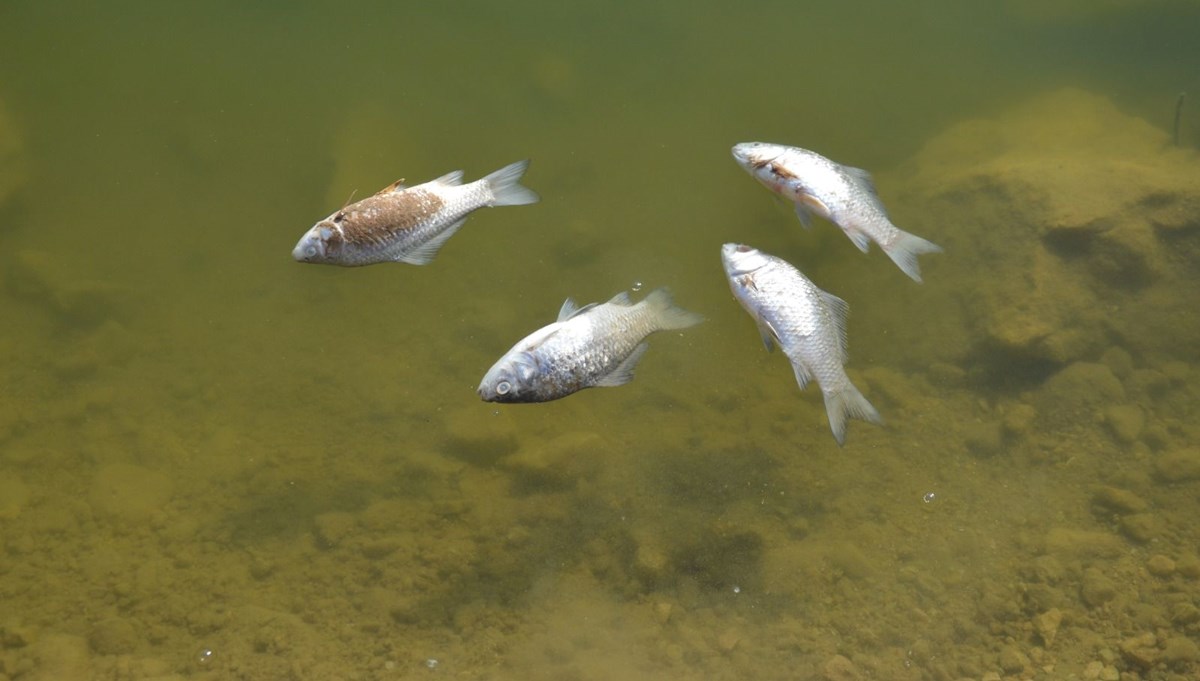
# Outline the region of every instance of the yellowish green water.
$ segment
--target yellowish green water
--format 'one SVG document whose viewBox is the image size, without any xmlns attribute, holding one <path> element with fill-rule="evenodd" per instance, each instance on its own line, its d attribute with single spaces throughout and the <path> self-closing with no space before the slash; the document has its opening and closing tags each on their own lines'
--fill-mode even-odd
<svg viewBox="0 0 1200 681">
<path fill-rule="evenodd" d="M 0 11 L 0 681 L 188 679 L 748 679 L 895 680 L 1102 679 L 1176 681 L 1200 677 L 1200 132 L 1200 5 L 1194 2 L 440 3 L 51 3 L 12 1 Z M 541 405 L 484 405 L 473 391 L 486 369 L 520 337 L 551 321 L 566 296 L 585 302 L 664 285 L 706 324 L 654 337 L 633 383 Z M 429 266 L 319 267 L 292 262 L 294 241 L 353 193 L 360 198 L 402 177 L 417 184 L 461 167 L 469 181 L 523 157 L 541 204 L 477 212 Z M 851 305 L 849 374 L 885 417 L 884 428 L 851 421 L 846 447 L 833 443 L 816 386 L 800 392 L 783 357 L 767 354 L 724 281 L 718 247 L 739 240 L 789 260 Z M 756 139 L 802 146 L 871 171 L 896 224 L 946 247 L 922 259 L 925 284 L 909 282 L 877 248 L 865 256 L 827 222 L 804 232 L 792 213 L 732 162 L 730 145 Z M 1180 144 L 1172 144 L 1176 98 L 1186 90 Z"/>
</svg>

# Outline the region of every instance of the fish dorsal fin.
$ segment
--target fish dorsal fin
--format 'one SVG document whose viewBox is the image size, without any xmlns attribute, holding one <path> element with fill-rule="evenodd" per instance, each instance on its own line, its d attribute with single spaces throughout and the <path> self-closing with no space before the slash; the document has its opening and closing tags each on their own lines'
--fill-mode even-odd
<svg viewBox="0 0 1200 681">
<path fill-rule="evenodd" d="M 847 358 L 847 349 L 848 345 L 847 334 L 847 321 L 849 306 L 845 301 L 834 295 L 824 291 L 820 291 L 824 308 L 828 311 L 830 319 L 837 335 L 840 362 L 844 364 Z"/>
<path fill-rule="evenodd" d="M 620 306 L 631 306 L 632 304 L 631 297 L 627 291 L 621 291 L 608 301 L 609 304 Z"/>
<path fill-rule="evenodd" d="M 432 181 L 443 185 L 452 186 L 457 186 L 462 184 L 463 174 L 463 170 L 457 170 L 446 174 Z"/>
<path fill-rule="evenodd" d="M 595 386 L 600 387 L 614 387 L 626 384 L 633 379 L 636 365 L 648 348 L 648 343 L 642 342 L 611 372 L 597 380 Z"/>
<path fill-rule="evenodd" d="M 562 322 L 581 314 L 597 306 L 597 303 L 591 303 L 581 307 L 577 306 L 573 299 L 567 298 L 560 309 L 558 317 L 555 321 Z"/>
<path fill-rule="evenodd" d="M 853 178 L 865 189 L 873 195 L 877 196 L 877 192 L 871 174 L 867 171 L 860 168 L 842 165 L 842 170 L 848 175 Z"/>
<path fill-rule="evenodd" d="M 466 221 L 464 217 L 428 241 L 409 252 L 399 255 L 395 259 L 399 261 L 415 265 L 424 265 L 430 262 L 436 255 L 438 251 Z"/>
<path fill-rule="evenodd" d="M 376 196 L 406 189 L 404 177 L 398 180 L 380 190 L 375 194 Z"/>
<path fill-rule="evenodd" d="M 849 176 L 856 181 L 859 186 L 866 190 L 867 194 L 867 198 L 870 202 L 882 215 L 887 216 L 887 212 L 882 203 L 874 184 L 873 179 L 868 171 L 858 168 L 847 166 L 842 166 L 843 171 Z"/>
<path fill-rule="evenodd" d="M 557 317 L 556 321 L 560 322 L 569 319 L 578 309 L 578 307 L 572 298 L 567 298 L 561 307 Z"/>
</svg>

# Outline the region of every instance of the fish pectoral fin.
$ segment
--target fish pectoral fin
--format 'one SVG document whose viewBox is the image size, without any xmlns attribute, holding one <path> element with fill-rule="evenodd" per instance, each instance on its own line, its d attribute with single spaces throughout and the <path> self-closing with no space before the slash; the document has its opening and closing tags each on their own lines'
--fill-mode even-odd
<svg viewBox="0 0 1200 681">
<path fill-rule="evenodd" d="M 465 217 L 447 228 L 442 232 L 409 252 L 401 254 L 394 259 L 398 261 L 416 265 L 424 265 L 432 261 L 441 247 L 459 230 L 466 220 Z"/>
<path fill-rule="evenodd" d="M 811 379 L 812 381 L 812 375 L 806 367 L 801 363 L 797 361 L 792 361 L 793 370 L 797 381 L 801 389 L 804 390 Z"/>
<path fill-rule="evenodd" d="M 780 343 L 779 339 L 779 335 L 770 322 L 760 316 L 756 316 L 756 322 L 763 342 L 768 352 L 773 352 L 776 346 Z"/>
<path fill-rule="evenodd" d="M 820 199 L 802 190 L 797 196 L 797 211 L 799 214 L 799 207 L 803 206 L 809 211 L 814 212 L 818 215 L 827 219 L 831 219 L 831 212 L 828 206 Z"/>
<path fill-rule="evenodd" d="M 812 212 L 805 204 L 798 202 L 795 205 L 795 212 L 800 222 L 805 229 L 812 229 Z"/>
<path fill-rule="evenodd" d="M 864 253 L 868 252 L 871 241 L 870 237 L 865 233 L 852 228 L 844 229 L 844 231 L 858 249 Z"/>
<path fill-rule="evenodd" d="M 642 342 L 611 372 L 599 379 L 596 383 L 596 387 L 614 387 L 626 384 L 633 379 L 635 367 L 648 348 L 648 343 Z"/>
</svg>

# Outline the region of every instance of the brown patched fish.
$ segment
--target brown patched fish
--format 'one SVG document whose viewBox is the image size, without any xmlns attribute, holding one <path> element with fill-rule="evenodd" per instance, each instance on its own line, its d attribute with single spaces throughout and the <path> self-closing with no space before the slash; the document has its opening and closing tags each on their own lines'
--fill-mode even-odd
<svg viewBox="0 0 1200 681">
<path fill-rule="evenodd" d="M 539 200 L 539 195 L 518 183 L 529 162 L 524 160 L 509 165 L 475 182 L 462 185 L 462 171 L 455 171 L 432 181 L 406 188 L 401 180 L 372 196 L 342 208 L 314 225 L 299 241 L 293 251 L 293 257 L 300 262 L 355 266 L 394 261 L 422 265 L 431 261 L 441 247 L 462 225 L 470 213 L 482 207 L 531 204 Z"/>
<path fill-rule="evenodd" d="M 796 214 L 805 228 L 811 227 L 811 215 L 815 213 L 839 226 L 858 248 L 865 254 L 871 242 L 876 242 L 904 273 L 917 282 L 922 282 L 918 260 L 920 254 L 942 252 L 941 247 L 927 240 L 899 229 L 891 221 L 876 191 L 870 174 L 864 170 L 840 164 L 807 149 L 768 143 L 754 142 L 734 145 L 732 152 L 735 160 L 746 170 L 768 188 L 793 202 Z"/>
</svg>

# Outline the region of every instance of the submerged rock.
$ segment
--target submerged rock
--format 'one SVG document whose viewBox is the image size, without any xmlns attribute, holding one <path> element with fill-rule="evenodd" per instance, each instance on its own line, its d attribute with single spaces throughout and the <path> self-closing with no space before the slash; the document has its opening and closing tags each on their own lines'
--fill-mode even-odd
<svg viewBox="0 0 1200 681">
<path fill-rule="evenodd" d="M 1140 436 L 1145 424 L 1145 416 L 1140 406 L 1134 404 L 1112 405 L 1104 410 L 1105 421 L 1113 435 L 1120 442 L 1126 444 L 1134 443 Z"/>
<path fill-rule="evenodd" d="M 65 326 L 88 329 L 97 327 L 108 321 L 119 320 L 129 317 L 133 301 L 132 291 L 122 286 L 81 275 L 53 254 L 37 251 L 21 251 L 6 259 L 4 284 L 12 295 L 42 306 L 48 310 Z"/>
<path fill-rule="evenodd" d="M 513 472 L 517 483 L 523 491 L 553 491 L 573 487 L 580 477 L 585 477 L 598 466 L 608 446 L 598 433 L 583 431 L 563 433 L 546 442 L 537 441 L 525 443 L 513 454 L 502 460 L 501 465 Z"/>
<path fill-rule="evenodd" d="M 1200 448 L 1187 448 L 1166 452 L 1155 461 L 1155 473 L 1158 478 L 1167 482 L 1179 482 L 1200 479 Z"/>
<path fill-rule="evenodd" d="M 1038 97 L 991 118 L 962 122 L 927 143 L 904 173 L 911 188 L 898 192 L 911 198 L 931 223 L 962 226 L 964 230 L 946 233 L 941 277 L 960 282 L 963 308 L 971 318 L 973 354 L 999 375 L 1033 380 L 1055 367 L 1098 356 L 1118 338 L 1125 353 L 1134 356 L 1185 354 L 1200 343 L 1200 317 L 1182 313 L 1200 291 L 1195 273 L 1200 264 L 1200 162 L 1194 151 L 1173 148 L 1165 131 L 1124 113 L 1105 98 L 1072 88 Z"/>
<path fill-rule="evenodd" d="M 1056 428 L 1082 423 L 1091 424 L 1096 414 L 1106 405 L 1124 402 L 1126 398 L 1124 387 L 1105 364 L 1086 362 L 1076 362 L 1050 377 L 1036 394 L 1034 401 L 1037 406 L 1039 424 Z"/>
</svg>

